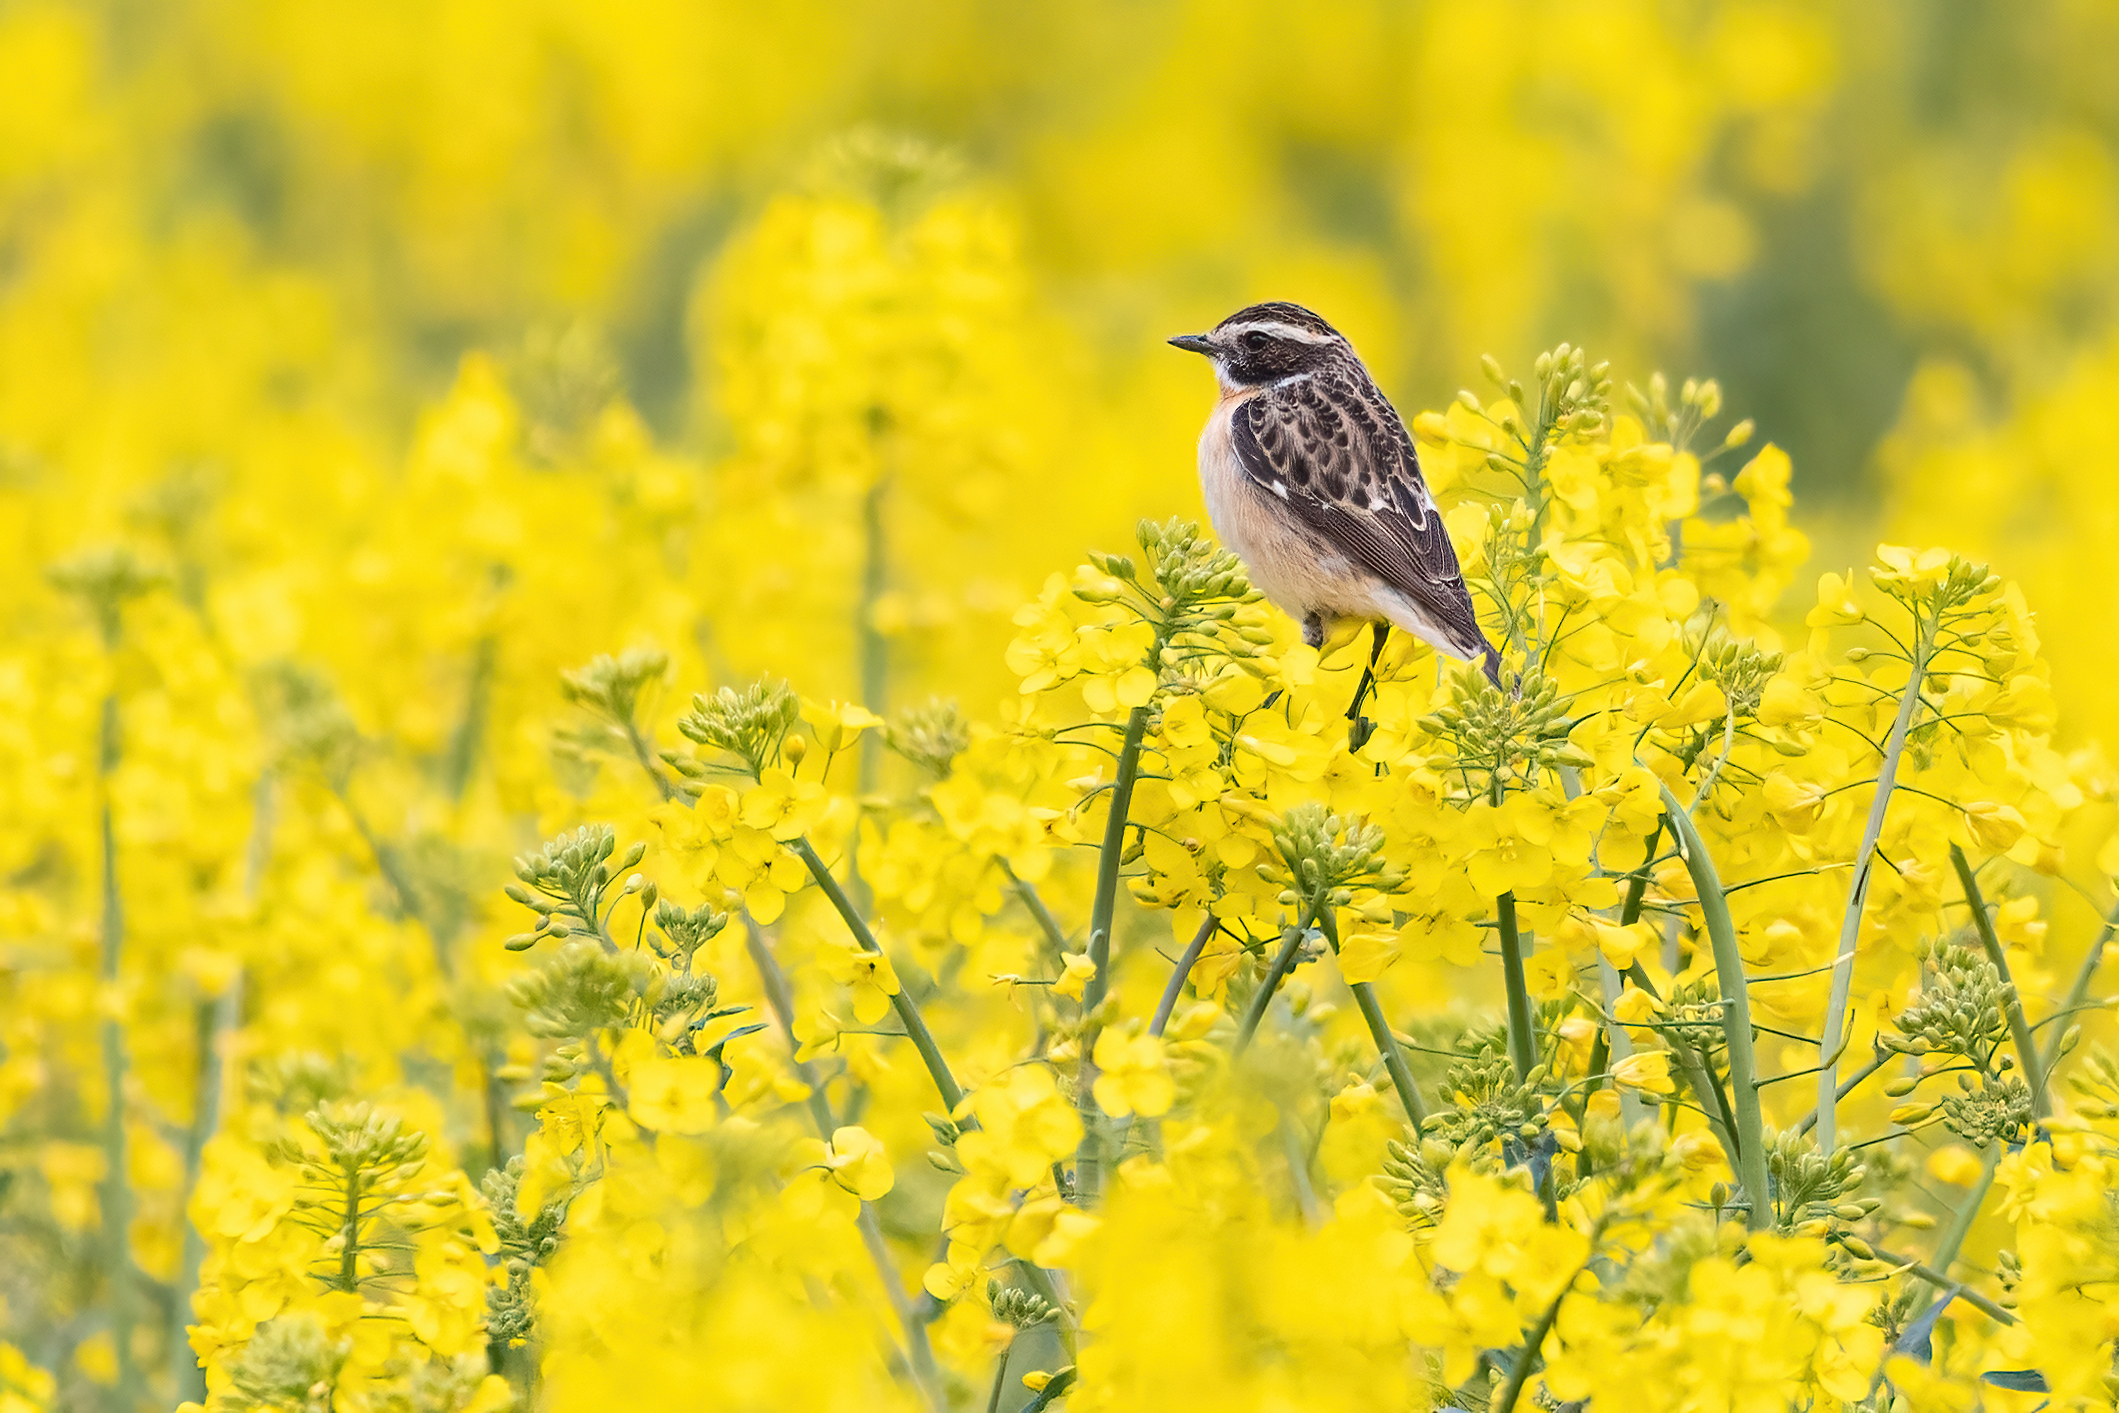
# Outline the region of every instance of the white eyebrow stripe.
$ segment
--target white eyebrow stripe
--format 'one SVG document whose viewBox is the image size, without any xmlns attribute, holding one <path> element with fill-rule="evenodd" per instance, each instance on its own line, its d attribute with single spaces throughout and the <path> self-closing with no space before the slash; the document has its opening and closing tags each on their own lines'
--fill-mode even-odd
<svg viewBox="0 0 2119 1413">
<path fill-rule="evenodd" d="M 1253 321 L 1231 327 L 1231 332 L 1259 332 L 1313 345 L 1321 345 L 1335 341 L 1334 336 L 1279 321 Z"/>
</svg>

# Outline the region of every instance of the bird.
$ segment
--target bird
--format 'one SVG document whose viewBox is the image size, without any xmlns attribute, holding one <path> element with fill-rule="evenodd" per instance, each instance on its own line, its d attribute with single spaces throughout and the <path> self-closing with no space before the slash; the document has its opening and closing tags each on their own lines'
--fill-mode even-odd
<svg viewBox="0 0 2119 1413">
<path fill-rule="evenodd" d="M 1199 474 L 1215 534 L 1243 561 L 1256 588 L 1301 624 L 1305 643 L 1320 648 L 1331 626 L 1349 618 L 1374 625 L 1370 659 L 1347 715 L 1366 738 L 1360 710 L 1389 632 L 1395 626 L 1455 659 L 1480 662 L 1489 681 L 1500 686 L 1500 655 L 1482 631 L 1455 552 L 1403 421 L 1344 335 L 1316 313 L 1296 303 L 1266 302 L 1239 309 L 1206 333 L 1172 336 L 1169 344 L 1211 359 L 1220 393 L 1199 441 Z"/>
</svg>

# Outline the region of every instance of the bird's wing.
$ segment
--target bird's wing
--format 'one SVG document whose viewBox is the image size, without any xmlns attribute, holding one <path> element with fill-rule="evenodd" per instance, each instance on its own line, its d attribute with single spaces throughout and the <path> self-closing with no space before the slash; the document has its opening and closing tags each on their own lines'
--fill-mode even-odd
<svg viewBox="0 0 2119 1413">
<path fill-rule="evenodd" d="M 1487 657 L 1492 651 L 1479 625 L 1442 517 L 1420 474 L 1415 448 L 1399 417 L 1373 385 L 1327 375 L 1298 378 L 1247 400 L 1235 412 L 1232 441 L 1245 473 L 1260 489 L 1283 501 L 1311 530 L 1421 606 L 1435 625 L 1465 657 Z"/>
</svg>

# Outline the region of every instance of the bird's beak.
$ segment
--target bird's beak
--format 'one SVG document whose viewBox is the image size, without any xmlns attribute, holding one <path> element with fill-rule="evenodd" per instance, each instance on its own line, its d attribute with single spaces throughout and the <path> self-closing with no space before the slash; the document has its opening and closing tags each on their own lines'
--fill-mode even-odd
<svg viewBox="0 0 2119 1413">
<path fill-rule="evenodd" d="M 1169 338 L 1168 343 L 1181 349 L 1210 356 L 1215 351 L 1207 335 L 1189 334 Z"/>
</svg>

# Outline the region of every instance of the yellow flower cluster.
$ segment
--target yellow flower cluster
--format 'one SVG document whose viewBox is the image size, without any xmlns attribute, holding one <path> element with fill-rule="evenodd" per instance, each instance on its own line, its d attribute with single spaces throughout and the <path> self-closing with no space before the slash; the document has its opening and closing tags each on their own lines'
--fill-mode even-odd
<svg viewBox="0 0 2119 1413">
<path fill-rule="evenodd" d="M 1609 368 L 1566 345 L 1413 425 L 1505 675 L 1501 686 L 1392 637 L 1370 702 L 1344 707 L 1367 646 L 1345 632 L 1312 649 L 1259 603 L 1239 563 L 1189 521 L 1142 522 L 1133 553 L 1100 553 L 1013 613 L 1015 696 L 987 721 L 940 700 L 884 714 L 767 679 L 679 696 L 665 649 L 518 661 L 513 625 L 538 612 L 645 640 L 675 612 L 641 567 L 597 610 L 561 609 L 536 547 L 561 530 L 622 542 L 640 509 L 586 469 L 532 468 L 515 394 L 497 365 L 475 360 L 421 433 L 407 482 L 457 545 L 506 520 L 486 565 L 378 567 L 375 593 L 451 573 L 486 576 L 491 597 L 432 649 L 358 629 L 375 660 L 468 661 L 456 726 L 420 726 L 416 705 L 239 647 L 241 584 L 186 593 L 183 562 L 95 550 L 52 565 L 36 601 L 54 627 L 13 670 L 58 685 L 17 753 L 72 732 L 92 753 L 32 804 L 97 870 L 81 912 L 30 872 L 7 895 L 24 926 L 85 917 L 81 964 L 16 975 L 7 1093 L 30 1116 L 53 1068 L 102 1078 L 101 1132 L 55 1133 L 38 1157 L 53 1223 L 123 1254 L 99 1269 L 126 1341 L 83 1342 L 76 1367 L 123 1388 L 153 1348 L 150 1273 L 196 1283 L 181 1315 L 212 1408 L 585 1408 L 701 1387 L 765 1403 L 943 1407 L 985 1388 L 1024 1406 L 1431 1405 L 1630 1400 L 1655 1407 L 1860 1404 L 1878 1387 L 1945 1402 L 1999 1387 L 2101 1399 L 2113 1367 L 2119 1236 L 2103 1197 L 2119 1075 L 2100 1055 L 2063 1088 L 2108 928 L 2059 999 L 2045 948 L 2060 879 L 2108 907 L 2102 760 L 2052 746 L 2056 710 L 2025 595 L 1954 553 L 1882 545 L 1866 572 L 1824 574 L 1795 641 L 1772 616 L 1805 545 L 1788 523 L 1788 459 L 1769 445 L 1724 478 L 1749 426 L 1703 441 L 1720 389 L 1655 379 L 1620 403 Z M 512 874 L 460 839 L 524 837 Z"/>
<path fill-rule="evenodd" d="M 991 5 L 819 17 L 727 4 L 154 7 L 39 0 L 0 9 L 0 1143 L 0 1411 L 589 1412 L 699 1398 L 742 1409 L 2110 1407 L 2119 1373 L 2119 1071 L 2090 1044 L 2115 897 L 2106 580 L 2072 537 L 2110 522 L 2112 168 L 2096 134 L 2110 23 L 2092 6 L 2041 3 L 1991 45 L 1894 6 L 1888 72 L 1861 46 L 1876 17 L 1802 3 L 1371 5 L 1046 15 Z M 1892 545 L 1835 534 L 1813 598 L 1790 455 L 1723 419 L 1717 383 L 1624 376 L 1566 345 L 1412 422 L 1506 684 L 1496 689 L 1394 634 L 1352 712 L 1365 641 L 1306 646 L 1183 510 L 1202 389 L 1136 333 L 1274 285 L 1341 313 L 1390 386 L 1438 386 L 1479 343 L 1526 350 L 1561 312 L 1621 354 L 1716 342 L 1688 291 L 1779 260 L 1760 213 L 1839 203 L 1855 211 L 1857 279 L 1900 324 L 1980 356 L 1923 359 L 1884 455 Z M 2056 76 L 2030 135 L 1982 121 L 1885 152 L 1891 105 L 1961 51 L 1974 68 L 2030 55 Z M 968 131 L 1006 119 L 1004 180 L 969 179 L 943 149 L 839 123 L 869 107 Z"/>
</svg>

